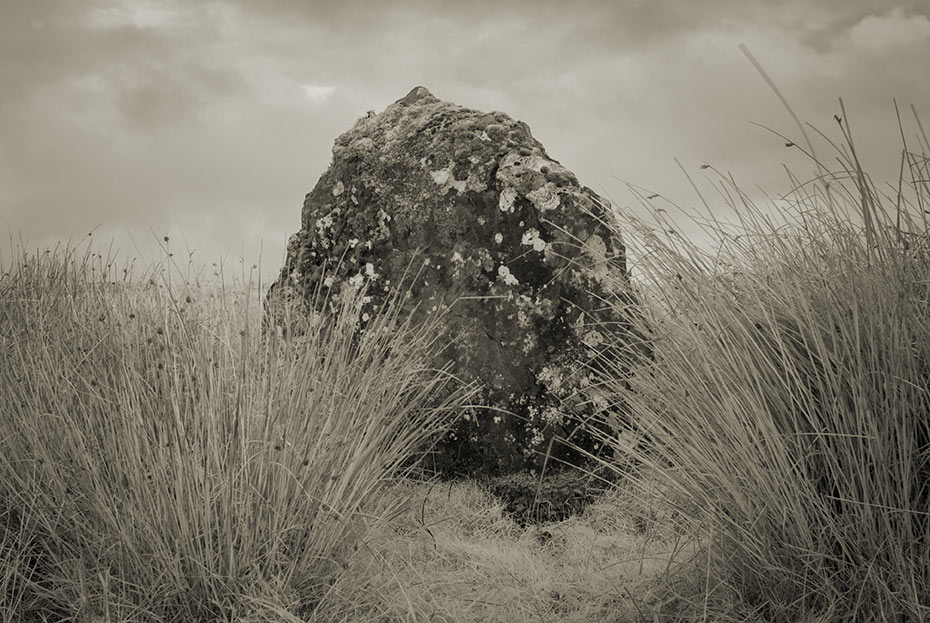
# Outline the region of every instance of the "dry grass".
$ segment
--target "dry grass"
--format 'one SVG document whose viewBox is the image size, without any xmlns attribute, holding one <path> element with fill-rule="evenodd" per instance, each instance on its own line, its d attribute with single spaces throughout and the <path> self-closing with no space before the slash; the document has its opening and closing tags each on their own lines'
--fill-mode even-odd
<svg viewBox="0 0 930 623">
<path fill-rule="evenodd" d="M 798 184 L 778 209 L 758 207 L 725 176 L 720 177 L 719 192 L 741 219 L 735 228 L 711 220 L 705 229 L 715 240 L 713 255 L 670 231 L 678 228 L 657 212 L 653 224 L 636 219 L 626 224 L 642 278 L 644 310 L 637 329 L 651 341 L 652 358 L 639 358 L 631 375 L 603 374 L 600 381 L 618 404 L 626 403 L 647 441 L 641 444 L 610 440 L 623 455 L 633 454 L 657 473 L 703 540 L 708 572 L 704 586 L 694 586 L 695 617 L 759 618 L 766 621 L 831 620 L 920 621 L 930 617 L 930 284 L 930 249 L 924 211 L 930 204 L 928 157 L 904 152 L 901 181 L 887 192 L 872 186 L 850 147 L 840 152 L 844 170 L 811 184 Z"/>
<path fill-rule="evenodd" d="M 253 287 L 227 291 L 172 285 L 156 275 L 137 287 L 127 279 L 114 282 L 111 262 L 97 255 L 63 248 L 20 260 L 0 279 L 0 405 L 0 557 L 0 620 L 296 620 L 310 611 L 338 572 L 361 534 L 360 515 L 373 507 L 383 508 L 385 484 L 409 468 L 409 455 L 449 425 L 465 393 L 446 395 L 451 379 L 428 364 L 437 345 L 432 326 L 412 327 L 398 315 L 396 301 L 373 319 L 360 339 L 355 334 L 362 293 L 337 302 L 338 312 L 287 344 L 259 336 L 260 297 Z"/>
<path fill-rule="evenodd" d="M 678 605 L 664 601 L 664 585 L 693 564 L 694 549 L 684 536 L 672 530 L 673 522 L 656 516 L 655 498 L 648 499 L 615 492 L 587 509 L 583 515 L 558 523 L 522 528 L 502 511 L 502 504 L 471 480 L 453 484 L 408 482 L 398 482 L 394 494 L 407 500 L 406 512 L 393 523 L 374 523 L 349 567 L 321 604 L 312 621 L 501 621 L 637 621 L 661 616 L 664 610 L 674 611 Z"/>
</svg>

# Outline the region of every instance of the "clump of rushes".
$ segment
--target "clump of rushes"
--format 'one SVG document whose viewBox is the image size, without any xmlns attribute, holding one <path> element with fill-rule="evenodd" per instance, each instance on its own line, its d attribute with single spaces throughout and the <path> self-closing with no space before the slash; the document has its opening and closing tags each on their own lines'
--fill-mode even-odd
<svg viewBox="0 0 930 623">
<path fill-rule="evenodd" d="M 0 620 L 299 620 L 323 596 L 361 535 L 359 516 L 373 508 L 385 508 L 383 484 L 414 466 L 411 455 L 446 430 L 468 393 L 445 372 L 428 367 L 437 344 L 435 325 L 412 326 L 399 315 L 400 292 L 356 334 L 363 291 L 337 302 L 336 311 L 288 343 L 261 334 L 261 292 L 253 283 L 218 287 L 169 284 L 161 265 L 136 282 L 114 267 L 114 259 L 59 246 L 56 250 L 18 259 L 0 280 Z"/>
<path fill-rule="evenodd" d="M 616 471 L 626 473 L 631 458 L 664 483 L 668 496 L 703 538 L 702 576 L 689 592 L 678 585 L 678 604 L 691 600 L 696 616 L 716 615 L 767 621 L 876 620 L 915 621 L 930 618 L 930 258 L 930 232 L 924 219 L 930 204 L 928 157 L 903 150 L 901 179 L 887 193 L 873 185 L 859 165 L 846 124 L 841 125 L 848 144 L 840 153 L 845 170 L 796 187 L 778 206 L 759 207 L 725 175 L 717 185 L 730 213 L 739 215 L 739 228 L 713 222 L 690 241 L 657 209 L 650 220 L 630 218 L 624 225 L 642 305 L 637 331 L 648 338 L 650 355 L 636 357 L 631 373 L 600 374 L 599 382 L 618 404 L 625 404 L 638 431 L 603 437 L 617 451 Z M 657 197 L 640 195 L 645 206 Z"/>
</svg>

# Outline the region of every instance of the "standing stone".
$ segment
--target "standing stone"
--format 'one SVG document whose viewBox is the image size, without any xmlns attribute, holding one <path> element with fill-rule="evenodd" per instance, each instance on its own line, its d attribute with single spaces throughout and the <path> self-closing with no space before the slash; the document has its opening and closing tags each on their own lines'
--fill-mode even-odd
<svg viewBox="0 0 930 623">
<path fill-rule="evenodd" d="M 267 300 L 271 318 L 280 323 L 285 303 L 309 313 L 320 289 L 335 297 L 345 289 L 367 284 L 371 311 L 383 303 L 387 292 L 412 270 L 420 272 L 409 301 L 414 314 L 432 314 L 444 311 L 445 338 L 453 341 L 436 366 L 451 361 L 457 377 L 482 384 L 482 407 L 465 414 L 451 435 L 440 443 L 433 464 L 446 473 L 502 474 L 540 467 L 548 452 L 550 468 L 561 460 L 577 461 L 578 455 L 561 440 L 595 451 L 597 442 L 577 425 L 593 412 L 598 399 L 591 390 L 588 365 L 605 349 L 617 349 L 626 330 L 624 305 L 630 302 L 623 244 L 616 236 L 610 206 L 549 155 L 524 124 L 500 112 L 484 113 L 439 100 L 421 86 L 379 114 L 369 113 L 335 141 L 332 164 L 304 200 L 300 229 L 288 242 L 286 263 Z"/>
</svg>

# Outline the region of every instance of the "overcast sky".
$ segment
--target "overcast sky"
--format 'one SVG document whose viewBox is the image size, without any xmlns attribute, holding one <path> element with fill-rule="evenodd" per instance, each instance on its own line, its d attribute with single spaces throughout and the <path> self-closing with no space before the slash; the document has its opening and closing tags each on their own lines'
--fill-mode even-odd
<svg viewBox="0 0 930 623">
<path fill-rule="evenodd" d="M 925 0 L 795 0 L 437 1 L 257 0 L 197 2 L 180 0 L 8 1 L 0 2 L 0 224 L 34 248 L 93 233 L 99 245 L 113 240 L 123 254 L 147 261 L 161 236 L 171 235 L 173 251 L 190 248 L 204 264 L 228 253 L 228 264 L 261 259 L 266 276 L 278 269 L 287 236 L 297 228 L 303 198 L 330 162 L 333 140 L 368 110 L 381 110 L 419 84 L 439 98 L 481 110 L 500 110 L 526 122 L 551 155 L 622 209 L 633 203 L 624 182 L 635 183 L 685 206 L 698 202 L 674 159 L 700 180 L 703 162 L 733 173 L 748 189 L 757 185 L 772 193 L 788 190 L 781 164 L 811 171 L 783 141 L 749 122 L 756 122 L 797 137 L 791 117 L 737 46 L 746 44 L 802 118 L 836 137 L 837 98 L 843 97 L 865 164 L 879 176 L 896 177 L 900 145 L 892 97 L 908 115 L 911 103 L 930 120 L 930 4 Z M 9 252 L 5 231 L 0 247 Z"/>
</svg>

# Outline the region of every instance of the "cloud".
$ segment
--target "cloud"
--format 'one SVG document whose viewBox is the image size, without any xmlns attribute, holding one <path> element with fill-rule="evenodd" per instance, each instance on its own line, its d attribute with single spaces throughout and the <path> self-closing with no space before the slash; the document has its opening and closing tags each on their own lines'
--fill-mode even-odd
<svg viewBox="0 0 930 623">
<path fill-rule="evenodd" d="M 930 19 L 926 15 L 908 14 L 899 6 L 882 15 L 869 15 L 865 17 L 849 30 L 849 37 L 859 47 L 881 52 L 888 52 L 898 48 L 903 48 L 926 43 L 930 40 Z"/>
<path fill-rule="evenodd" d="M 861 152 L 868 153 L 878 141 L 897 137 L 891 97 L 905 104 L 930 101 L 930 82 L 916 79 L 927 57 L 930 39 L 927 0 L 824 0 L 821 4 L 787 0 L 759 3 L 731 0 L 685 3 L 675 0 L 587 0 L 580 4 L 557 0 L 408 0 L 383 4 L 359 0 L 217 0 L 203 4 L 173 0 L 87 0 L 81 3 L 34 0 L 0 3 L 0 223 L 60 237 L 96 226 L 198 230 L 203 247 L 236 248 L 238 239 L 255 235 L 257 221 L 276 242 L 299 226 L 300 201 L 329 163 L 332 140 L 368 109 L 382 109 L 418 84 L 426 85 L 437 97 L 480 110 L 501 110 L 528 123 L 553 156 L 575 171 L 583 182 L 625 204 L 623 179 L 688 202 L 694 194 L 674 163 L 676 156 L 691 173 L 704 160 L 777 192 L 785 143 L 748 123 L 755 120 L 794 136 L 792 120 L 736 47 L 746 43 L 802 117 L 829 132 L 838 97 L 844 97 Z"/>
<path fill-rule="evenodd" d="M 315 104 L 322 104 L 336 91 L 336 87 L 329 85 L 318 85 L 309 84 L 305 85 L 301 85 L 308 99 Z"/>
<path fill-rule="evenodd" d="M 106 29 L 124 27 L 134 27 L 140 29 L 169 27 L 178 17 L 180 12 L 177 7 L 167 2 L 154 0 L 144 3 L 132 2 L 124 0 L 116 4 L 94 9 L 86 14 L 85 23 L 94 28 Z"/>
</svg>

